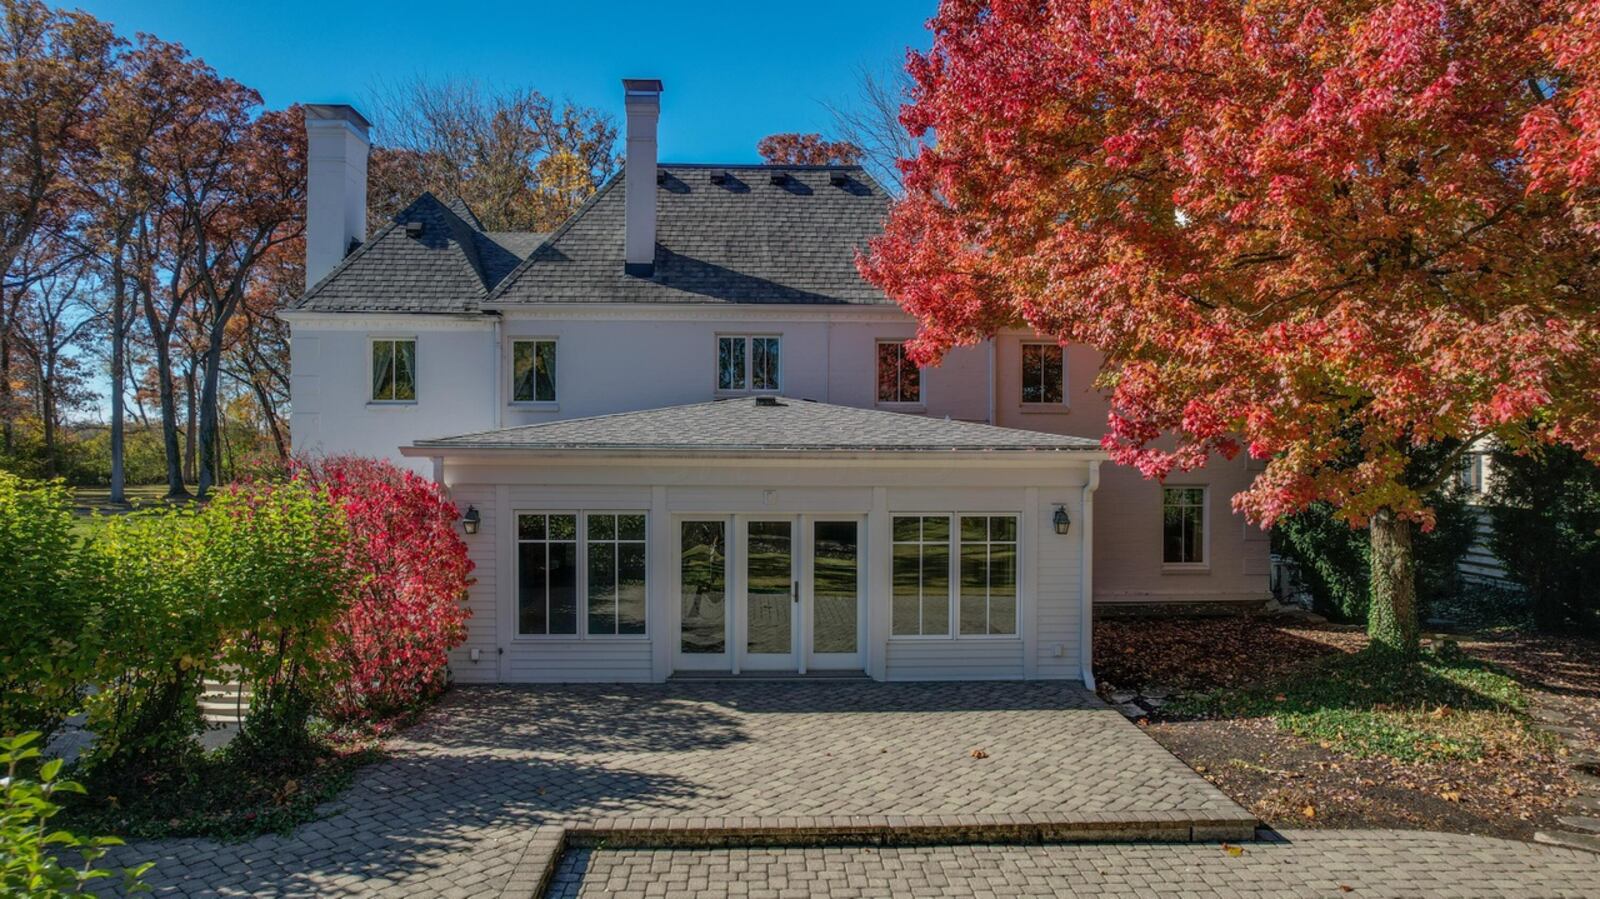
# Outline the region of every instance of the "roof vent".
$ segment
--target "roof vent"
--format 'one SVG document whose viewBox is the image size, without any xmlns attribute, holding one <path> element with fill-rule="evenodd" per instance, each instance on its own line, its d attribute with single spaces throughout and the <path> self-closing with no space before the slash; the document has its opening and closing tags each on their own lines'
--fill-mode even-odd
<svg viewBox="0 0 1600 899">
<path fill-rule="evenodd" d="M 666 184 L 668 176 L 666 170 L 658 170 L 656 176 L 656 183 L 659 185 Z"/>
<path fill-rule="evenodd" d="M 777 407 L 781 405 L 776 396 L 757 396 L 755 399 L 755 405 L 758 407 Z"/>
<path fill-rule="evenodd" d="M 829 184 L 835 186 L 844 186 L 849 180 L 847 173 L 841 170 L 835 170 L 830 172 L 829 177 Z"/>
<path fill-rule="evenodd" d="M 424 223 L 420 221 L 411 221 L 405 223 L 405 232 L 408 237 L 417 238 L 423 234 L 424 227 Z"/>
<path fill-rule="evenodd" d="M 783 185 L 787 183 L 789 179 L 789 172 L 781 171 L 770 173 L 770 183 L 774 185 Z"/>
<path fill-rule="evenodd" d="M 728 173 L 724 170 L 715 170 L 710 173 L 710 183 L 717 185 L 722 185 L 726 183 L 728 178 Z"/>
</svg>

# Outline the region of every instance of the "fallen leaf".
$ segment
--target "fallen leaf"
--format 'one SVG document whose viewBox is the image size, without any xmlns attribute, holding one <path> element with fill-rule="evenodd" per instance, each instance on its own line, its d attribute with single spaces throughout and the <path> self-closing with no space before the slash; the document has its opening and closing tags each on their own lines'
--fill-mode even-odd
<svg viewBox="0 0 1600 899">
<path fill-rule="evenodd" d="M 1240 846 L 1225 843 L 1221 845 L 1223 849 L 1229 856 L 1238 857 L 1243 855 L 1245 850 Z"/>
<path fill-rule="evenodd" d="M 1316 815 L 1316 811 L 1314 806 L 1308 804 L 1301 810 L 1301 814 L 1308 819 L 1314 819 Z"/>
<path fill-rule="evenodd" d="M 1446 801 L 1451 802 L 1461 802 L 1461 793 L 1458 791 L 1444 791 L 1440 793 L 1440 797 Z"/>
<path fill-rule="evenodd" d="M 1340 891 L 1346 893 L 1354 891 L 1354 888 L 1348 884 L 1340 883 L 1339 886 Z"/>
<path fill-rule="evenodd" d="M 980 748 L 971 750 L 970 756 L 975 759 L 985 759 L 989 757 L 989 754 L 984 750 Z"/>
</svg>

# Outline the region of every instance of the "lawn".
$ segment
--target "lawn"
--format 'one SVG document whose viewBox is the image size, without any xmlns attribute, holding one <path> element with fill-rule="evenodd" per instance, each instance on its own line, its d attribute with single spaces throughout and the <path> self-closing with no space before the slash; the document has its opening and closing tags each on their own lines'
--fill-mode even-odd
<svg viewBox="0 0 1600 899">
<path fill-rule="evenodd" d="M 1527 839 L 1565 813 L 1579 786 L 1568 765 L 1568 750 L 1533 721 L 1532 704 L 1568 703 L 1570 720 L 1594 748 L 1600 722 L 1600 647 L 1591 642 L 1510 635 L 1438 643 L 1415 660 L 1395 662 L 1365 651 L 1365 638 L 1358 629 L 1243 617 L 1099 621 L 1096 626 L 1097 676 L 1104 696 L 1125 703 L 1131 694 L 1153 711 L 1139 722 L 1149 734 L 1269 824 L 1282 827 L 1410 827 Z"/>
<path fill-rule="evenodd" d="M 125 488 L 126 504 L 115 504 L 110 501 L 110 490 L 106 487 L 73 487 L 74 500 L 73 509 L 75 515 L 74 532 L 80 537 L 92 536 L 98 527 L 101 516 L 123 514 L 138 508 L 166 504 L 167 488 L 165 484 L 153 485 L 130 485 Z M 191 484 L 188 488 L 192 494 L 196 488 Z"/>
</svg>

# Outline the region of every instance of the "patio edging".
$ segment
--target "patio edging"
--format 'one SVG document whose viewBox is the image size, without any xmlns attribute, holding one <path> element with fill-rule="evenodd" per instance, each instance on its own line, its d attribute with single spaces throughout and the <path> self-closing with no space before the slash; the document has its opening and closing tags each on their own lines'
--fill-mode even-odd
<svg viewBox="0 0 1600 899">
<path fill-rule="evenodd" d="M 1258 821 L 1250 815 L 1218 815 L 1214 812 L 1161 811 L 1157 812 L 1093 813 L 1064 816 L 1041 814 L 927 815 L 781 817 L 635 817 L 580 819 L 536 827 L 502 894 L 503 899 L 542 897 L 564 852 L 570 848 L 602 846 L 631 849 L 759 847 L 803 848 L 869 845 L 1035 844 L 1077 842 L 1194 842 L 1254 840 Z"/>
</svg>

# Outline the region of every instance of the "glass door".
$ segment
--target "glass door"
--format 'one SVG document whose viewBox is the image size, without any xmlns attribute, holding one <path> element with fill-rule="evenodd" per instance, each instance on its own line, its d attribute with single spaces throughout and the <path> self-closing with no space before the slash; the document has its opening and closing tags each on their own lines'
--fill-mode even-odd
<svg viewBox="0 0 1600 899">
<path fill-rule="evenodd" d="M 739 617 L 743 626 L 740 668 L 754 670 L 796 670 L 798 661 L 796 649 L 799 596 L 799 585 L 796 577 L 795 522 L 791 519 L 776 520 L 749 520 L 745 522 L 743 602 Z"/>
<path fill-rule="evenodd" d="M 807 592 L 810 608 L 808 667 L 821 670 L 862 669 L 861 635 L 864 631 L 864 605 L 861 601 L 864 573 L 860 555 L 860 543 L 863 530 L 858 519 L 846 520 L 811 520 Z"/>
<path fill-rule="evenodd" d="M 679 523 L 678 585 L 679 589 L 679 642 L 675 667 L 682 670 L 729 670 L 731 658 L 728 648 L 729 618 L 728 521 L 724 519 L 709 520 L 684 520 Z"/>
</svg>

